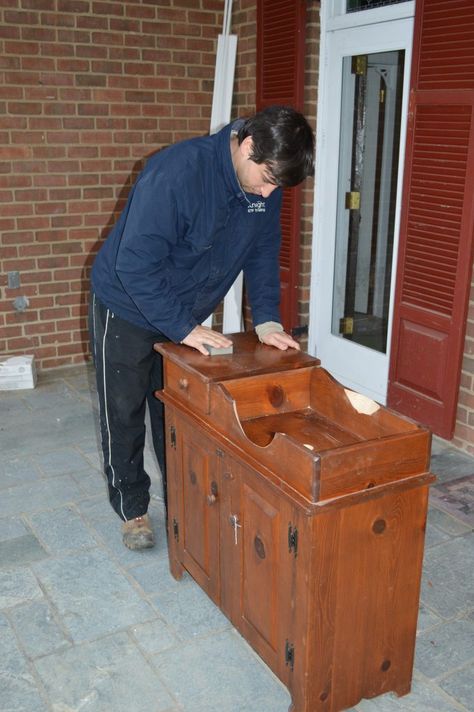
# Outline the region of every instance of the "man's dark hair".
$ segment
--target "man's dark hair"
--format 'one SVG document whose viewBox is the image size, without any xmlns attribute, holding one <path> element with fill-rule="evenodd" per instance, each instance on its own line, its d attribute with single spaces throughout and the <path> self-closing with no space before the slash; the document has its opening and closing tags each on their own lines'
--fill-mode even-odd
<svg viewBox="0 0 474 712">
<path fill-rule="evenodd" d="M 307 177 L 314 175 L 314 134 L 305 117 L 290 106 L 273 105 L 265 108 L 246 120 L 238 132 L 238 138 L 239 146 L 248 135 L 252 137 L 253 147 L 249 158 L 258 164 L 265 164 L 268 168 L 268 177 L 270 182 L 282 187 L 289 187 L 297 185 Z"/>
</svg>

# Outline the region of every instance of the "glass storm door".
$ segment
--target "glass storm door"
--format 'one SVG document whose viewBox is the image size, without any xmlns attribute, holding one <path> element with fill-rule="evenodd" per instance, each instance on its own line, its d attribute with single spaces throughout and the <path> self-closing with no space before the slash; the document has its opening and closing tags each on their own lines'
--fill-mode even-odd
<svg viewBox="0 0 474 712">
<path fill-rule="evenodd" d="M 317 264 L 313 270 L 310 333 L 310 349 L 321 359 L 322 365 L 344 384 L 385 404 L 388 373 L 392 306 L 394 287 L 408 92 L 412 22 L 411 18 L 362 27 L 343 29 L 328 36 L 326 70 L 327 91 L 323 98 L 326 117 L 325 138 L 319 140 L 320 162 L 316 177 L 315 234 L 316 249 L 313 254 Z"/>
<path fill-rule="evenodd" d="M 397 192 L 404 55 L 403 51 L 386 52 L 343 57 L 342 101 L 343 111 L 341 123 L 339 174 L 332 318 L 332 334 L 384 353 L 387 349 L 387 340 L 394 233 L 394 222 Z"/>
</svg>

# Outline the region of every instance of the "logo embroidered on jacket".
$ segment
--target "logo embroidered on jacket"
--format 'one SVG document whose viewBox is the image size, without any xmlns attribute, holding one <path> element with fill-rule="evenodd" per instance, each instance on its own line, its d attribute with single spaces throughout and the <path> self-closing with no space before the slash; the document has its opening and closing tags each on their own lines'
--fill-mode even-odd
<svg viewBox="0 0 474 712">
<path fill-rule="evenodd" d="M 257 201 L 255 202 L 249 202 L 248 207 L 247 209 L 248 213 L 262 212 L 266 212 L 265 202 L 263 201 Z"/>
</svg>

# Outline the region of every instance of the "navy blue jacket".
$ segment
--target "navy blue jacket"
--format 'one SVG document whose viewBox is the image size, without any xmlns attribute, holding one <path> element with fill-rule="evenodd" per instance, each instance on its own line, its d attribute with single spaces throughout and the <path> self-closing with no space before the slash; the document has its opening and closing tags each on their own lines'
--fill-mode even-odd
<svg viewBox="0 0 474 712">
<path fill-rule="evenodd" d="M 100 300 L 118 316 L 146 329 L 162 334 L 176 342 L 182 341 L 194 327 L 206 319 L 220 302 L 242 269 L 251 306 L 254 325 L 269 321 L 280 321 L 279 308 L 280 289 L 279 275 L 280 221 L 281 190 L 276 188 L 267 199 L 243 192 L 236 178 L 230 151 L 230 133 L 235 124 L 224 128 L 216 134 L 182 141 L 151 156 L 131 191 L 126 206 L 95 259 L 92 272 L 92 289 Z"/>
</svg>

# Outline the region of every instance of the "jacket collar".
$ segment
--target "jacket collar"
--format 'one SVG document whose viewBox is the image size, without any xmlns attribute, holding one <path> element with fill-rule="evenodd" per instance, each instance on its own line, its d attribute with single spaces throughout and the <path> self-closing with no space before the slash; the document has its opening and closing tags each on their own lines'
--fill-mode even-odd
<svg viewBox="0 0 474 712">
<path fill-rule="evenodd" d="M 226 189 L 232 196 L 237 198 L 243 205 L 248 206 L 248 199 L 245 193 L 241 187 L 237 178 L 232 160 L 231 149 L 230 147 L 231 133 L 238 131 L 240 127 L 243 123 L 243 119 L 239 119 L 226 126 L 217 133 L 218 151 L 218 157 L 222 170 Z"/>
</svg>

